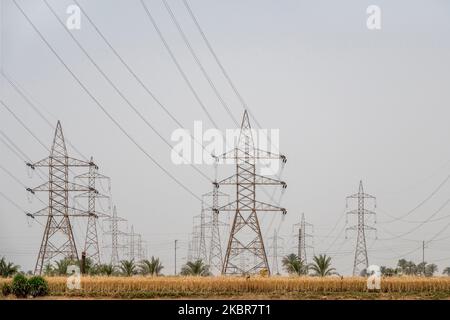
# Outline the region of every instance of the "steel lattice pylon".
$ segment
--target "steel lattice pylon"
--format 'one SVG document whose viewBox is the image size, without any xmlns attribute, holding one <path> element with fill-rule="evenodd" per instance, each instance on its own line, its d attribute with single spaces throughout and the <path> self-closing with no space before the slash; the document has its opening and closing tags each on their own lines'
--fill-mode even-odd
<svg viewBox="0 0 450 320">
<path fill-rule="evenodd" d="M 218 211 L 231 211 L 235 212 L 223 266 L 222 270 L 222 274 L 254 274 L 266 270 L 270 273 L 269 266 L 257 214 L 258 211 L 280 211 L 286 213 L 286 209 L 256 200 L 256 185 L 280 185 L 286 187 L 284 182 L 256 174 L 256 160 L 261 159 L 277 159 L 287 162 L 284 156 L 275 154 L 255 148 L 247 111 L 245 111 L 242 122 L 238 143 L 234 149 L 218 157 L 217 160 L 231 159 L 235 160 L 236 174 L 230 177 L 218 182 L 219 186 L 224 185 L 229 185 L 236 186 L 236 200 L 226 205 L 219 208 Z M 251 261 L 253 256 L 253 264 L 240 264 L 240 262 L 248 260 Z"/>
<path fill-rule="evenodd" d="M 297 242 L 298 240 L 297 249 L 298 253 L 297 254 L 300 260 L 306 265 L 307 265 L 307 253 L 306 249 L 309 248 L 313 248 L 309 245 L 307 245 L 307 241 L 305 240 L 309 237 L 312 237 L 312 234 L 308 234 L 306 231 L 309 226 L 312 230 L 313 225 L 309 223 L 307 223 L 305 217 L 304 213 L 302 213 L 300 221 L 300 223 L 298 223 L 293 226 L 295 231 L 299 232 L 297 234 Z"/>
<path fill-rule="evenodd" d="M 109 199 L 109 196 L 103 195 L 98 192 L 96 188 L 96 181 L 103 179 L 109 182 L 111 178 L 98 173 L 98 167 L 94 164 L 92 156 L 91 161 L 92 165 L 89 166 L 89 171 L 86 173 L 75 177 L 76 180 L 86 181 L 89 187 L 89 191 L 76 197 L 79 198 L 87 198 L 88 206 L 87 213 L 88 211 L 88 218 L 85 238 L 84 251 L 87 258 L 91 259 L 94 264 L 100 264 L 101 262 L 97 228 L 98 220 L 99 217 L 108 217 L 107 214 L 98 212 L 96 208 L 96 203 L 98 199 Z"/>
<path fill-rule="evenodd" d="M 223 264 L 223 256 L 221 240 L 220 233 L 220 227 L 227 224 L 219 222 L 219 214 L 218 210 L 219 206 L 219 198 L 224 197 L 230 198 L 228 197 L 230 196 L 218 190 L 219 187 L 216 181 L 213 184 L 213 190 L 210 192 L 202 195 L 202 200 L 204 204 L 208 203 L 210 205 L 204 210 L 210 214 L 209 218 L 210 220 L 206 222 L 206 226 L 210 231 L 210 237 L 209 248 L 208 263 L 211 268 L 212 272 L 221 272 Z M 212 203 L 206 200 L 206 198 L 212 198 Z"/>
<path fill-rule="evenodd" d="M 355 252 L 353 271 L 353 276 L 359 276 L 363 270 L 367 269 L 369 263 L 367 251 L 366 238 L 366 230 L 376 231 L 376 229 L 366 224 L 365 219 L 365 215 L 375 215 L 375 212 L 365 209 L 365 199 L 373 199 L 375 202 L 375 208 L 376 206 L 376 198 L 369 194 L 364 193 L 363 185 L 362 181 L 360 181 L 358 193 L 352 195 L 347 197 L 347 204 L 349 199 L 356 199 L 358 202 L 358 208 L 347 213 L 348 214 L 353 214 L 357 215 L 357 225 L 351 226 L 346 229 L 349 230 L 357 231 L 356 247 Z"/>
<path fill-rule="evenodd" d="M 33 169 L 40 167 L 48 167 L 49 173 L 49 181 L 35 188 L 28 188 L 27 190 L 33 193 L 38 192 L 48 192 L 49 196 L 49 206 L 32 215 L 33 217 L 42 216 L 46 216 L 47 220 L 35 268 L 35 274 L 41 274 L 45 265 L 50 264 L 53 259 L 58 256 L 72 260 L 78 261 L 78 255 L 71 225 L 70 216 L 87 216 L 87 212 L 79 210 L 69 207 L 69 192 L 88 192 L 90 188 L 69 181 L 69 167 L 88 167 L 94 165 L 93 163 L 76 159 L 68 156 L 61 125 L 58 120 L 55 132 L 52 146 L 50 156 L 36 163 L 27 163 L 27 165 Z"/>
<path fill-rule="evenodd" d="M 272 268 L 272 272 L 278 275 L 280 274 L 279 269 L 279 265 L 278 263 L 279 257 L 282 253 L 280 255 L 280 251 L 279 240 L 283 241 L 283 238 L 279 237 L 276 229 L 274 229 L 274 235 L 267 240 L 272 241 L 270 250 L 271 248 Z"/>
<path fill-rule="evenodd" d="M 118 216 L 117 212 L 117 208 L 114 204 L 113 208 L 113 212 L 111 217 L 104 220 L 110 222 L 110 226 L 109 231 L 105 233 L 111 235 L 111 265 L 116 266 L 120 263 L 119 254 L 119 248 L 123 249 L 125 246 L 119 244 L 119 236 L 126 234 L 124 232 L 120 231 L 119 226 L 119 222 L 124 222 L 126 220 Z"/>
</svg>

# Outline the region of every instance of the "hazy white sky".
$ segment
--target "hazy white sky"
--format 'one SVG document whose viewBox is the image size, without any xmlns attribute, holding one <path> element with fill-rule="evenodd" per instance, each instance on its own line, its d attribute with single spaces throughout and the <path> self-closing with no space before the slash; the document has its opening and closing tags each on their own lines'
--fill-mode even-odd
<svg viewBox="0 0 450 320">
<path fill-rule="evenodd" d="M 366 191 L 378 198 L 378 240 L 368 234 L 369 262 L 380 265 L 394 265 L 401 256 L 418 262 L 422 259 L 421 240 L 450 237 L 450 206 L 445 206 L 450 193 L 450 183 L 446 184 L 432 197 L 403 220 L 382 223 L 405 214 L 426 199 L 448 177 L 450 166 L 449 130 L 450 102 L 450 3 L 444 0 L 388 1 L 300 1 L 214 1 L 190 0 L 192 8 L 215 50 L 263 128 L 280 128 L 280 148 L 289 159 L 282 176 L 288 186 L 281 203 L 289 212 L 283 221 L 277 213 L 273 222 L 270 214 L 260 215 L 265 238 L 272 236 L 275 227 L 285 239 L 285 252 L 293 251 L 289 236 L 302 211 L 314 226 L 314 253 L 329 252 L 339 273 L 350 274 L 353 264 L 354 234 L 345 239 L 345 197 L 357 191 L 359 180 L 363 179 Z M 112 178 L 113 198 L 119 212 L 148 243 L 148 254 L 161 257 L 167 274 L 173 272 L 173 240 L 179 239 L 180 257 L 186 256 L 188 235 L 192 228 L 192 217 L 200 212 L 200 202 L 172 181 L 143 155 L 105 116 L 77 84 L 37 35 L 11 0 L 2 0 L 3 69 L 23 87 L 51 121 L 61 120 L 66 137 L 86 156 L 94 156 L 102 172 Z M 205 128 L 212 126 L 175 67 L 139 2 L 135 0 L 80 0 L 81 4 L 109 41 L 145 83 L 186 128 L 191 129 L 195 120 L 203 120 Z M 169 148 L 134 114 L 79 49 L 42 1 L 16 0 L 59 54 L 107 109 L 151 155 L 197 195 L 210 191 L 207 181 L 189 166 L 176 166 L 171 163 Z M 178 126 L 166 116 L 111 52 L 86 19 L 82 17 L 81 30 L 71 31 L 108 76 L 167 140 Z M 147 0 L 147 4 L 175 55 L 220 129 L 235 127 L 197 67 L 160 0 Z M 34 223 L 29 226 L 23 214 L 0 197 L 0 254 L 28 269 L 33 269 L 43 228 Z M 168 1 L 205 67 L 236 117 L 242 117 L 242 107 L 206 48 L 181 0 Z M 50 147 L 53 131 L 2 78 L 1 97 L 39 138 Z M 33 139 L 4 108 L 0 107 L 0 128 L 33 160 L 44 158 L 48 152 Z M 24 189 L 0 170 L 0 190 L 29 212 L 41 209 L 38 201 L 28 203 Z M 0 142 L 0 163 L 28 186 L 38 185 L 38 178 L 28 179 L 24 164 Z M 450 263 L 448 239 L 427 243 L 425 261 L 437 263 L 441 270 Z M 380 5 L 382 14 L 382 30 L 371 31 L 366 28 L 366 8 L 372 4 Z M 63 19 L 70 0 L 48 0 Z M 78 246 L 83 242 L 84 222 L 80 220 L 73 224 Z M 208 176 L 213 177 L 212 167 L 199 166 Z M 220 169 L 219 175 L 225 177 L 231 170 Z M 442 208 L 428 223 L 420 224 Z M 357 221 L 349 219 L 348 226 Z"/>
</svg>

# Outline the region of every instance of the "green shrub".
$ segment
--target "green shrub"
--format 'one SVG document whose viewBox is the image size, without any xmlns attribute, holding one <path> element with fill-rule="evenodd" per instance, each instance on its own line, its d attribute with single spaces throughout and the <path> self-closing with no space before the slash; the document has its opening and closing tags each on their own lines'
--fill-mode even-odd
<svg viewBox="0 0 450 320">
<path fill-rule="evenodd" d="M 11 294 L 11 287 L 10 285 L 5 283 L 4 285 L 3 283 L 2 290 L 2 294 L 3 296 L 7 296 Z"/>
<path fill-rule="evenodd" d="M 49 294 L 49 290 L 47 281 L 42 277 L 40 276 L 33 276 L 28 280 L 29 288 L 29 293 L 34 297 L 40 296 L 44 296 Z"/>
<path fill-rule="evenodd" d="M 28 282 L 28 280 L 25 276 L 21 274 L 16 274 L 18 275 L 14 276 L 13 281 L 11 287 L 11 292 L 18 297 L 22 298 L 27 297 L 30 291 L 30 286 Z"/>
</svg>

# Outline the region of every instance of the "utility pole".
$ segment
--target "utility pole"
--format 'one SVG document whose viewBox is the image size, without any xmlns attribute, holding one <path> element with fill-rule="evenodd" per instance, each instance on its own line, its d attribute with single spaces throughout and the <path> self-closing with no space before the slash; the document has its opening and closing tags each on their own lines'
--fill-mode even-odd
<svg viewBox="0 0 450 320">
<path fill-rule="evenodd" d="M 360 181 L 358 193 L 351 195 L 346 198 L 348 208 L 348 199 L 356 199 L 358 203 L 358 209 L 347 212 L 347 215 L 352 214 L 357 215 L 357 224 L 353 226 L 347 228 L 346 231 L 350 230 L 357 231 L 357 237 L 354 261 L 353 272 L 353 276 L 359 276 L 363 270 L 368 268 L 369 264 L 367 251 L 366 238 L 366 231 L 376 231 L 376 229 L 366 224 L 365 217 L 369 215 L 375 216 L 375 212 L 365 209 L 365 200 L 370 199 L 374 201 L 374 206 L 376 209 L 376 198 L 370 194 L 364 193 L 363 185 L 362 181 Z"/>
<path fill-rule="evenodd" d="M 175 252 L 174 257 L 175 255 L 174 259 L 175 263 L 174 270 L 174 274 L 177 275 L 177 244 L 178 240 L 175 240 L 174 243 L 175 244 L 174 249 L 174 254 Z"/>
<path fill-rule="evenodd" d="M 217 161 L 231 159 L 233 160 L 236 168 L 235 174 L 218 182 L 219 186 L 226 185 L 235 186 L 236 190 L 236 200 L 218 208 L 218 211 L 229 211 L 234 212 L 234 217 L 224 262 L 222 270 L 222 274 L 230 275 L 243 274 L 257 274 L 265 269 L 270 275 L 270 270 L 264 245 L 257 213 L 261 211 L 270 212 L 274 212 L 279 211 L 286 215 L 286 209 L 262 202 L 257 200 L 256 186 L 273 186 L 280 185 L 286 189 L 286 183 L 282 181 L 263 176 L 256 173 L 256 164 L 257 160 L 281 160 L 284 164 L 287 157 L 255 148 L 251 128 L 247 111 L 245 111 L 243 117 L 238 142 L 236 147 L 230 151 L 216 158 Z M 250 263 L 243 268 L 239 264 L 241 256 L 248 258 L 243 260 L 254 260 L 253 266 Z"/>
<path fill-rule="evenodd" d="M 425 276 L 425 241 L 422 241 L 422 258 L 423 272 L 423 276 Z"/>
<path fill-rule="evenodd" d="M 310 237 L 312 238 L 312 234 L 307 233 L 307 228 L 311 228 L 310 232 L 313 232 L 313 225 L 309 223 L 307 223 L 305 217 L 304 213 L 302 213 L 300 221 L 300 223 L 294 224 L 293 229 L 298 232 L 297 233 L 297 254 L 299 259 L 305 264 L 307 264 L 307 253 L 306 249 L 309 248 L 313 248 L 312 246 L 307 244 L 307 238 Z"/>
<path fill-rule="evenodd" d="M 38 167 L 47 167 L 49 171 L 48 181 L 41 185 L 35 188 L 28 188 L 27 190 L 32 193 L 39 192 L 47 192 L 49 196 L 49 206 L 31 215 L 34 217 L 41 216 L 47 217 L 45 228 L 34 272 L 36 274 L 41 274 L 45 265 L 50 264 L 53 259 L 59 256 L 79 262 L 79 258 L 71 224 L 70 217 L 84 217 L 88 216 L 88 212 L 75 209 L 69 206 L 69 192 L 88 192 L 93 190 L 88 187 L 74 183 L 69 181 L 69 168 L 73 167 L 77 168 L 95 166 L 93 163 L 86 161 L 76 159 L 68 155 L 61 124 L 59 120 L 56 127 L 52 146 L 49 157 L 34 163 L 26 163 L 33 170 Z"/>
</svg>

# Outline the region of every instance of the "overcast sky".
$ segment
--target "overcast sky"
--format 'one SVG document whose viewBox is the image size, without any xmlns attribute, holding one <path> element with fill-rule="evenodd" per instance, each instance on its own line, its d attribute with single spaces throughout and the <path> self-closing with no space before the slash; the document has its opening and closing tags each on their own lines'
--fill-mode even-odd
<svg viewBox="0 0 450 320">
<path fill-rule="evenodd" d="M 356 236 L 350 232 L 345 240 L 345 197 L 358 191 L 359 180 L 363 179 L 365 191 L 377 197 L 377 219 L 378 241 L 372 232 L 367 235 L 370 264 L 394 266 L 400 257 L 420 262 L 422 258 L 421 240 L 436 239 L 426 245 L 425 260 L 438 264 L 440 273 L 450 262 L 450 205 L 446 206 L 450 193 L 450 182 L 442 184 L 450 173 L 449 120 L 450 114 L 450 2 L 445 0 L 343 1 L 190 0 L 191 7 L 220 59 L 261 126 L 268 129 L 280 129 L 280 151 L 289 158 L 282 176 L 289 186 L 280 201 L 289 213 L 282 219 L 279 213 L 260 214 L 266 248 L 275 228 L 284 239 L 284 253 L 292 252 L 292 226 L 304 211 L 307 221 L 314 225 L 312 245 L 316 254 L 328 252 L 339 273 L 351 274 Z M 112 177 L 112 195 L 119 212 L 148 244 L 148 254 L 160 257 L 168 274 L 173 272 L 173 240 L 179 239 L 179 265 L 187 253 L 188 235 L 192 230 L 192 218 L 200 212 L 200 201 L 175 183 L 143 154 L 106 116 L 74 80 L 39 37 L 11 0 L 2 0 L 2 64 L 6 73 L 19 84 L 52 123 L 61 120 L 65 136 L 85 156 L 94 156 L 103 174 Z M 205 129 L 213 126 L 179 73 L 138 0 L 80 0 L 81 5 L 114 48 L 184 127 L 192 131 L 195 120 L 202 120 Z M 209 182 L 191 167 L 172 165 L 169 147 L 136 115 L 93 66 L 42 1 L 16 0 L 43 35 L 91 92 L 146 151 L 197 196 L 211 190 Z M 179 126 L 170 119 L 117 59 L 89 22 L 81 16 L 81 29 L 71 31 L 108 77 L 167 140 Z M 147 5 L 177 59 L 210 114 L 221 130 L 235 127 L 193 59 L 160 0 L 147 0 Z M 0 254 L 29 270 L 33 269 L 44 229 L 37 222 L 28 224 L 24 214 L 0 197 Z M 210 54 L 181 0 L 168 0 L 200 60 L 236 118 L 242 118 L 243 108 Z M 50 148 L 53 131 L 2 77 L 1 98 L 39 139 Z M 15 119 L 4 107 L 0 105 L 0 129 L 35 162 L 49 154 Z M 27 211 L 38 211 L 43 205 L 36 200 L 29 204 L 22 186 L 0 169 L 0 190 Z M 39 185 L 38 177 L 29 178 L 24 163 L 0 141 L 0 164 L 28 186 Z M 371 3 L 381 7 L 381 30 L 368 30 L 366 9 Z M 48 0 L 61 19 L 65 19 L 70 0 Z M 78 247 L 82 248 L 85 220 L 77 218 L 73 223 Z M 197 167 L 213 180 L 214 171 L 209 165 Z M 231 174 L 230 168 L 219 168 L 219 178 Z M 414 209 L 405 219 L 390 222 L 391 218 L 404 216 Z M 357 222 L 349 217 L 347 227 Z M 71 156 L 81 157 L 70 147 Z M 101 245 L 107 245 L 109 240 L 104 236 Z M 110 259 L 106 248 L 102 257 Z M 234 193 L 224 187 L 221 191 Z"/>
</svg>

